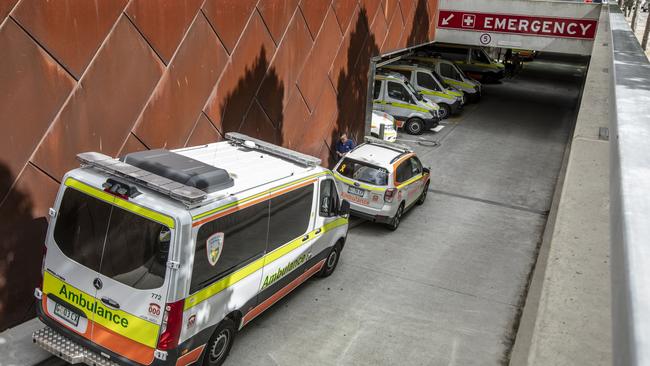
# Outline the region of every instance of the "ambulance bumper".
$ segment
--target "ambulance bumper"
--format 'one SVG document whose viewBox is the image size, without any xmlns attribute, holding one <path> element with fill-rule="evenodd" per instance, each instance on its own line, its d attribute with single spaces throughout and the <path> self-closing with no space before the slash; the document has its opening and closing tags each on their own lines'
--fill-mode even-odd
<svg viewBox="0 0 650 366">
<path fill-rule="evenodd" d="M 108 359 L 74 342 L 51 328 L 47 326 L 33 333 L 33 342 L 45 350 L 71 364 L 81 364 L 101 366 L 119 366 L 119 364 Z"/>
<path fill-rule="evenodd" d="M 81 364 L 103 366 L 142 366 L 142 365 L 109 350 L 103 348 L 83 337 L 67 329 L 45 315 L 42 308 L 41 302 L 38 302 L 36 308 L 37 316 L 46 326 L 44 329 L 34 332 L 32 336 L 33 342 L 54 355 L 72 364 Z M 154 358 L 152 363 L 148 366 L 161 366 L 174 365 L 176 361 L 178 349 L 170 350 L 166 361 Z M 95 357 L 99 359 L 102 363 L 96 360 Z M 82 359 L 86 361 L 79 361 Z"/>
</svg>

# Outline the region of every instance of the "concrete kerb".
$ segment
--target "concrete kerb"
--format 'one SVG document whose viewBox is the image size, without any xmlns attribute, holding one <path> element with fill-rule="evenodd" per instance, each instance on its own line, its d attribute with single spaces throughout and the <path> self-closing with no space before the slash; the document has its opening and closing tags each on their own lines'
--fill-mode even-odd
<svg viewBox="0 0 650 366">
<path fill-rule="evenodd" d="M 51 357 L 51 354 L 34 345 L 32 341 L 32 333 L 37 330 L 45 327 L 36 317 L 31 320 L 4 331 L 0 335 L 0 366 L 18 366 L 35 365 Z"/>
<path fill-rule="evenodd" d="M 608 9 L 603 7 L 593 53 L 587 76 L 582 100 L 574 132 L 568 145 L 562 172 L 559 178 L 543 239 L 510 360 L 510 365 L 582 364 L 597 365 L 611 365 L 610 293 L 608 285 L 597 287 L 597 281 L 609 275 L 608 249 L 608 158 L 609 142 L 599 140 L 599 127 L 609 127 L 609 70 L 611 63 L 611 42 Z M 579 312 L 580 307 L 591 306 L 589 311 Z M 587 266 L 585 272 L 575 270 Z M 598 330 L 601 336 L 593 335 Z"/>
</svg>

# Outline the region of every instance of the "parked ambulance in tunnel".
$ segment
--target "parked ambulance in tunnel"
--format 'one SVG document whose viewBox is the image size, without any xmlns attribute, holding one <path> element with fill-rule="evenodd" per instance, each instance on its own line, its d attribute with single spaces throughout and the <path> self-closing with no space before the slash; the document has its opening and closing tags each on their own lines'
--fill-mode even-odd
<svg viewBox="0 0 650 366">
<path fill-rule="evenodd" d="M 426 49 L 433 54 L 438 54 L 443 58 L 455 62 L 466 74 L 483 82 L 493 82 L 502 79 L 505 75 L 505 69 L 504 65 L 495 61 L 487 54 L 483 48 L 463 45 L 441 44 L 433 44 Z"/>
<path fill-rule="evenodd" d="M 430 65 L 443 80 L 448 85 L 464 93 L 466 101 L 471 102 L 477 102 L 481 99 L 482 89 L 481 83 L 467 76 L 463 71 L 459 69 L 457 65 L 451 61 L 436 57 L 430 56 L 424 53 L 420 53 L 408 58 L 423 65 Z"/>
<path fill-rule="evenodd" d="M 436 126 L 441 119 L 439 106 L 427 100 L 418 92 L 413 88 L 403 75 L 393 72 L 378 72 L 375 76 L 373 88 L 373 110 L 382 111 L 394 117 L 398 126 L 411 134 L 417 135 Z"/>
<path fill-rule="evenodd" d="M 51 213 L 51 221 L 47 235 L 42 288 L 34 290 L 39 303 L 37 315 L 47 326 L 33 334 L 33 342 L 68 362 L 92 365 L 221 365 L 226 358 L 238 331 L 281 298 L 312 276 L 326 277 L 335 270 L 347 236 L 349 203 L 340 199 L 332 172 L 321 167 L 319 159 L 235 133 L 228 133 L 224 142 L 170 151 L 161 149 L 128 154 L 120 161 L 98 153 L 86 153 L 78 155 L 83 167 L 67 172 Z"/>
<path fill-rule="evenodd" d="M 382 67 L 382 69 L 397 72 L 404 76 L 416 90 L 420 93 L 428 100 L 436 104 L 440 107 L 440 118 L 445 119 L 459 112 L 464 104 L 464 98 L 463 93 L 448 87 L 444 83 L 435 73 L 431 68 L 421 67 L 416 64 L 393 63 Z"/>
</svg>

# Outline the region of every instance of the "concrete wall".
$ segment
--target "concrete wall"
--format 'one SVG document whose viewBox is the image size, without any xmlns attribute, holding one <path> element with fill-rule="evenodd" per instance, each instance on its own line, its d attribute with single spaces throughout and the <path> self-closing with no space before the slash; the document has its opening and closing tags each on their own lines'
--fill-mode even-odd
<svg viewBox="0 0 650 366">
<path fill-rule="evenodd" d="M 530 365 L 612 365 L 610 261 L 609 178 L 610 174 L 609 159 L 610 141 L 600 136 L 600 128 L 610 128 L 612 44 L 608 10 L 605 6 L 600 16 L 599 28 L 594 45 L 575 128 L 568 149 L 563 176 L 559 182 L 527 297 L 510 362 L 511 366 Z"/>
<path fill-rule="evenodd" d="M 218 141 L 226 131 L 239 131 L 329 160 L 331 144 L 340 131 L 349 130 L 359 140 L 363 132 L 369 57 L 433 40 L 437 0 L 119 0 L 103 1 L 73 0 L 0 0 L 0 238 L 0 331 L 33 316 L 32 289 L 38 285 L 47 210 L 53 200 L 64 172 L 78 166 L 74 156 L 79 152 L 92 150 L 115 156 L 133 151 L 163 147 L 172 148 Z"/>
</svg>

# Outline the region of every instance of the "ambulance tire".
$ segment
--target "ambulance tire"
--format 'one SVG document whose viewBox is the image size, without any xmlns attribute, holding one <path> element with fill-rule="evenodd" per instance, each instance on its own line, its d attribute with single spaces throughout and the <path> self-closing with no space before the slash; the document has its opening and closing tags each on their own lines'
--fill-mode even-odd
<svg viewBox="0 0 650 366">
<path fill-rule="evenodd" d="M 446 119 L 450 117 L 452 113 L 451 112 L 451 106 L 450 106 L 447 104 L 441 103 L 440 105 L 439 103 L 440 110 L 442 113 L 440 116 L 441 119 Z"/>
<path fill-rule="evenodd" d="M 404 212 L 404 202 L 402 202 L 398 208 L 398 209 L 395 215 L 392 219 L 387 225 L 388 229 L 392 231 L 396 231 L 399 226 Z"/>
<path fill-rule="evenodd" d="M 203 363 L 204 366 L 218 366 L 222 365 L 228 356 L 235 338 L 237 330 L 234 321 L 229 318 L 224 318 L 218 325 L 208 343 Z"/>
<path fill-rule="evenodd" d="M 330 276 L 335 270 L 337 266 L 339 260 L 342 247 L 340 242 L 337 242 L 332 248 L 329 253 L 322 268 L 316 275 L 316 277 L 323 278 Z"/>
<path fill-rule="evenodd" d="M 426 199 L 429 186 L 429 183 L 427 182 L 417 202 L 418 205 L 423 205 Z"/>
<path fill-rule="evenodd" d="M 412 135 L 421 135 L 424 129 L 424 122 L 419 118 L 410 118 L 405 124 L 405 128 L 406 132 Z"/>
</svg>

